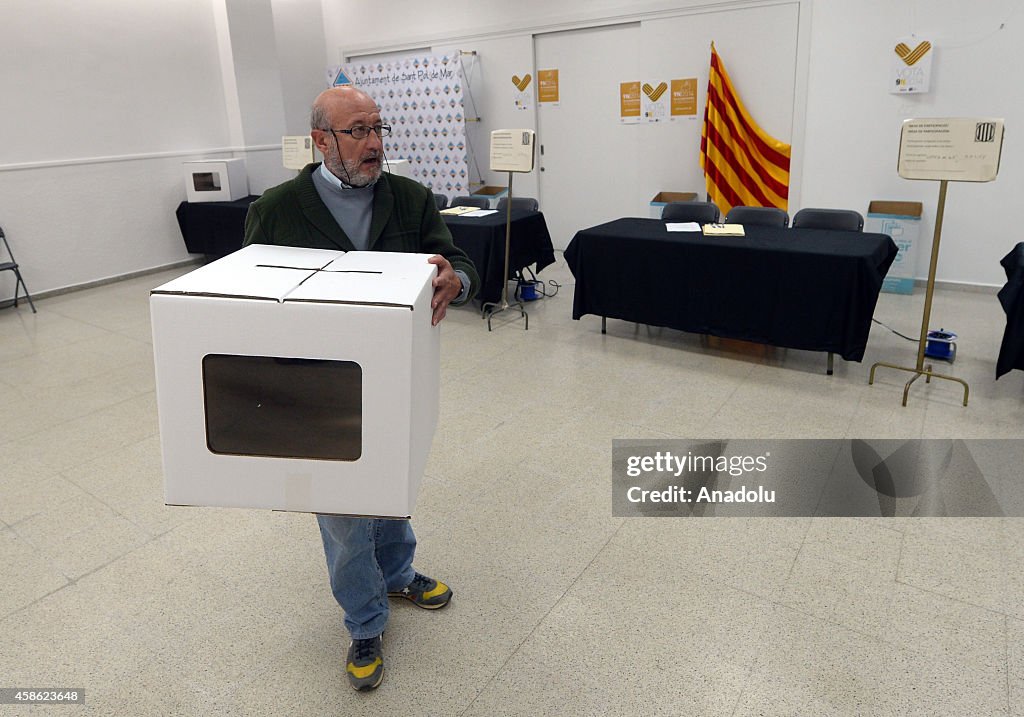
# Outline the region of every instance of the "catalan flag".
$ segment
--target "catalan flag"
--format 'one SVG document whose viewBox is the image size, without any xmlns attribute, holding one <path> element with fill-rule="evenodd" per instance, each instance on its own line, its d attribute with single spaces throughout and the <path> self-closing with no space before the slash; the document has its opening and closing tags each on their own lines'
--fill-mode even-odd
<svg viewBox="0 0 1024 717">
<path fill-rule="evenodd" d="M 777 207 L 787 211 L 791 146 L 771 137 L 760 128 L 743 106 L 719 56 L 712 43 L 708 89 L 701 143 L 700 163 L 705 175 L 708 195 L 725 214 L 735 205 Z"/>
</svg>

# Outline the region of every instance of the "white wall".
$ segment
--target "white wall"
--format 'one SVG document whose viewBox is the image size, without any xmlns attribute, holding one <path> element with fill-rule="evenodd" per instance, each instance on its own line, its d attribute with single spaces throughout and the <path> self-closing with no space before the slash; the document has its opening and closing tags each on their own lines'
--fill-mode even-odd
<svg viewBox="0 0 1024 717">
<path fill-rule="evenodd" d="M 1007 133 L 998 180 L 984 184 L 951 183 L 948 191 L 937 276 L 941 280 L 998 285 L 1006 281 L 998 262 L 1022 238 L 1009 210 L 1018 202 L 1024 161 L 1024 145 L 1014 139 L 1024 113 L 1024 87 L 1017 76 L 1024 56 L 1024 17 L 1019 14 L 1000 31 L 998 27 L 1020 3 L 1005 1 L 967 4 L 950 0 L 912 3 L 865 0 L 858 2 L 816 2 L 814 6 L 807 121 L 805 175 L 802 198 L 804 205 L 864 208 L 871 199 L 917 200 L 924 204 L 925 215 L 921 228 L 923 248 L 918 253 L 918 276 L 926 277 L 938 195 L 937 182 L 910 182 L 896 176 L 900 123 L 910 117 L 991 116 L 1007 118 Z M 893 96 L 887 87 L 892 49 L 896 38 L 913 34 L 936 45 L 930 94 Z"/>
<path fill-rule="evenodd" d="M 292 174 L 280 168 L 280 152 L 261 149 L 263 145 L 277 146 L 289 123 L 304 124 L 310 98 L 321 86 L 325 63 L 320 0 L 168 0 L 164 2 L 103 2 L 71 3 L 60 0 L 4 0 L 0 28 L 0 94 L 3 98 L 0 130 L 0 217 L 31 292 L 38 293 L 170 264 L 188 258 L 173 212 L 185 195 L 181 162 L 191 158 L 245 156 L 252 190 L 258 193 Z M 0 276 L 0 302 L 14 296 L 14 279 L 7 272 Z M 281 62 L 273 49 L 279 44 L 298 49 Z"/>
<path fill-rule="evenodd" d="M 778 69 L 796 75 L 796 107 L 804 116 L 794 116 L 793 136 L 794 158 L 791 214 L 802 206 L 850 207 L 864 212 L 870 199 L 918 200 L 924 202 L 923 248 L 919 253 L 918 274 L 925 277 L 938 191 L 937 183 L 902 181 L 895 172 L 900 120 L 910 116 L 1005 116 L 1010 138 L 1004 148 L 1000 177 L 992 184 L 951 184 L 946 210 L 938 278 L 945 281 L 997 285 L 1004 281 L 998 261 L 1020 238 L 1005 209 L 1014 205 L 1024 147 L 1012 139 L 1016 119 L 1024 116 L 1024 86 L 1012 78 L 1022 59 L 1024 14 L 1013 14 L 1019 3 L 1009 0 L 970 4 L 952 0 L 913 0 L 895 3 L 882 0 L 803 0 L 800 4 L 801 49 L 805 65 Z M 325 33 L 332 62 L 347 54 L 451 43 L 481 46 L 501 38 L 590 25 L 643 16 L 647 20 L 673 16 L 681 9 L 696 13 L 731 11 L 766 3 L 718 2 L 647 2 L 522 0 L 514 4 L 460 0 L 448 0 L 444 10 L 411 0 L 392 0 L 386 18 L 351 12 L 351 4 L 324 0 Z M 889 95 L 888 86 L 892 48 L 897 38 L 914 33 L 936 44 L 932 93 L 913 97 Z M 517 72 L 528 57 L 492 56 L 490 73 L 502 77 Z M 755 92 L 743 96 L 756 118 L 762 101 Z M 745 83 L 740 70 L 727 54 L 725 60 L 737 84 Z M 481 52 L 481 67 L 489 66 L 488 54 Z M 698 101 L 703 106 L 705 88 L 701 85 Z"/>
<path fill-rule="evenodd" d="M 4 137 L 0 159 L 0 217 L 31 291 L 38 292 L 167 263 L 187 256 L 176 239 L 174 177 L 179 160 L 150 159 L 122 162 L 95 162 L 98 157 L 146 155 L 227 144 L 227 127 L 210 0 L 181 0 L 165 3 L 68 3 L 58 0 L 5 2 L 0 32 L 0 96 L 4 97 L 0 121 L 0 136 Z M 0 299 L 13 296 L 13 282 L 0 276 Z"/>
</svg>

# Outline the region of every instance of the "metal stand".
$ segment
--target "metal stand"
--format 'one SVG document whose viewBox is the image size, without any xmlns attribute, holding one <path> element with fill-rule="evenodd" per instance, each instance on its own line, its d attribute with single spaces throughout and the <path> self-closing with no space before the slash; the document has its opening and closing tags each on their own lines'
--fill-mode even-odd
<svg viewBox="0 0 1024 717">
<path fill-rule="evenodd" d="M 947 188 L 947 180 L 941 180 L 939 197 L 925 301 L 916 366 L 908 367 L 882 362 L 875 363 L 870 370 L 868 385 L 873 384 L 876 367 L 881 366 L 916 374 L 906 383 L 903 393 L 902 406 L 906 406 L 911 385 L 923 374 L 926 378 L 926 383 L 930 383 L 932 377 L 939 378 L 959 383 L 964 387 L 963 405 L 967 407 L 969 394 L 969 385 L 961 379 L 933 372 L 931 364 L 924 366 L 924 360 L 930 317 L 941 232 Z"/>
<path fill-rule="evenodd" d="M 500 302 L 488 302 L 483 304 L 482 313 L 487 319 L 488 331 L 492 330 L 491 321 L 494 315 L 512 308 L 518 308 L 521 316 L 525 321 L 524 330 L 528 330 L 528 316 L 523 303 L 519 300 L 509 303 L 508 298 L 508 282 L 509 276 L 512 194 L 512 172 L 508 172 L 508 189 L 507 206 L 504 268 L 501 298 Z M 519 317 L 514 317 L 504 323 L 509 323 Z"/>
</svg>

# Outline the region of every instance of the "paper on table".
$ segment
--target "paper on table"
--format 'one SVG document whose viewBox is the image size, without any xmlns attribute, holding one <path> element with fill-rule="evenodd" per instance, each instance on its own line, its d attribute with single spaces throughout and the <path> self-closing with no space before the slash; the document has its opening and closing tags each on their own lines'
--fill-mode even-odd
<svg viewBox="0 0 1024 717">
<path fill-rule="evenodd" d="M 482 217 L 487 216 L 491 214 L 497 213 L 497 209 L 479 209 L 464 213 L 460 216 L 465 217 Z"/>
<path fill-rule="evenodd" d="M 741 224 L 729 223 L 730 224 L 718 223 L 711 223 L 703 225 L 703 234 L 710 236 L 745 236 L 744 228 Z"/>
<path fill-rule="evenodd" d="M 458 205 L 460 206 L 456 206 L 450 207 L 440 211 L 440 214 L 445 215 L 463 215 L 476 210 L 471 206 Z"/>
<path fill-rule="evenodd" d="M 677 223 L 669 222 L 665 224 L 668 232 L 700 232 L 701 230 L 700 224 L 696 222 L 687 222 Z"/>
</svg>

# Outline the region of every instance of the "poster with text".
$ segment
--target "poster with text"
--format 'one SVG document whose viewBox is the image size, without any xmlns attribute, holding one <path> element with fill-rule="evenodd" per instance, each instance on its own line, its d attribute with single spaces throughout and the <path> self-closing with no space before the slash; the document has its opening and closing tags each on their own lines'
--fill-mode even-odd
<svg viewBox="0 0 1024 717">
<path fill-rule="evenodd" d="M 641 111 L 641 83 L 637 81 L 635 82 L 626 82 L 620 83 L 620 122 L 627 124 L 638 123 L 642 121 Z"/>
<path fill-rule="evenodd" d="M 668 117 L 667 104 L 668 83 L 661 81 L 656 82 L 646 82 L 642 84 L 643 120 L 651 123 L 664 121 Z"/>
<path fill-rule="evenodd" d="M 890 93 L 898 94 L 919 93 L 929 93 L 932 62 L 934 51 L 933 45 L 930 41 L 909 37 L 899 39 L 895 45 L 891 60 L 892 66 L 892 74 L 890 80 Z"/>
<path fill-rule="evenodd" d="M 514 107 L 518 110 L 528 110 L 532 109 L 533 103 L 533 91 L 532 76 L 529 72 L 520 77 L 519 75 L 513 75 L 511 79 L 514 89 Z"/>
<path fill-rule="evenodd" d="M 671 79 L 670 96 L 670 120 L 675 121 L 686 118 L 696 119 L 697 113 L 697 78 Z"/>
<path fill-rule="evenodd" d="M 385 155 L 393 159 L 408 159 L 413 177 L 436 193 L 451 197 L 470 194 L 463 96 L 463 74 L 460 56 L 408 55 L 407 56 L 383 62 L 352 63 L 332 68 L 328 72 L 332 86 L 351 84 L 368 93 L 379 106 L 384 123 L 392 124 L 392 135 L 384 139 Z"/>
<path fill-rule="evenodd" d="M 558 106 L 559 102 L 559 70 L 556 69 L 538 70 L 538 101 L 541 105 L 554 106 Z"/>
</svg>

